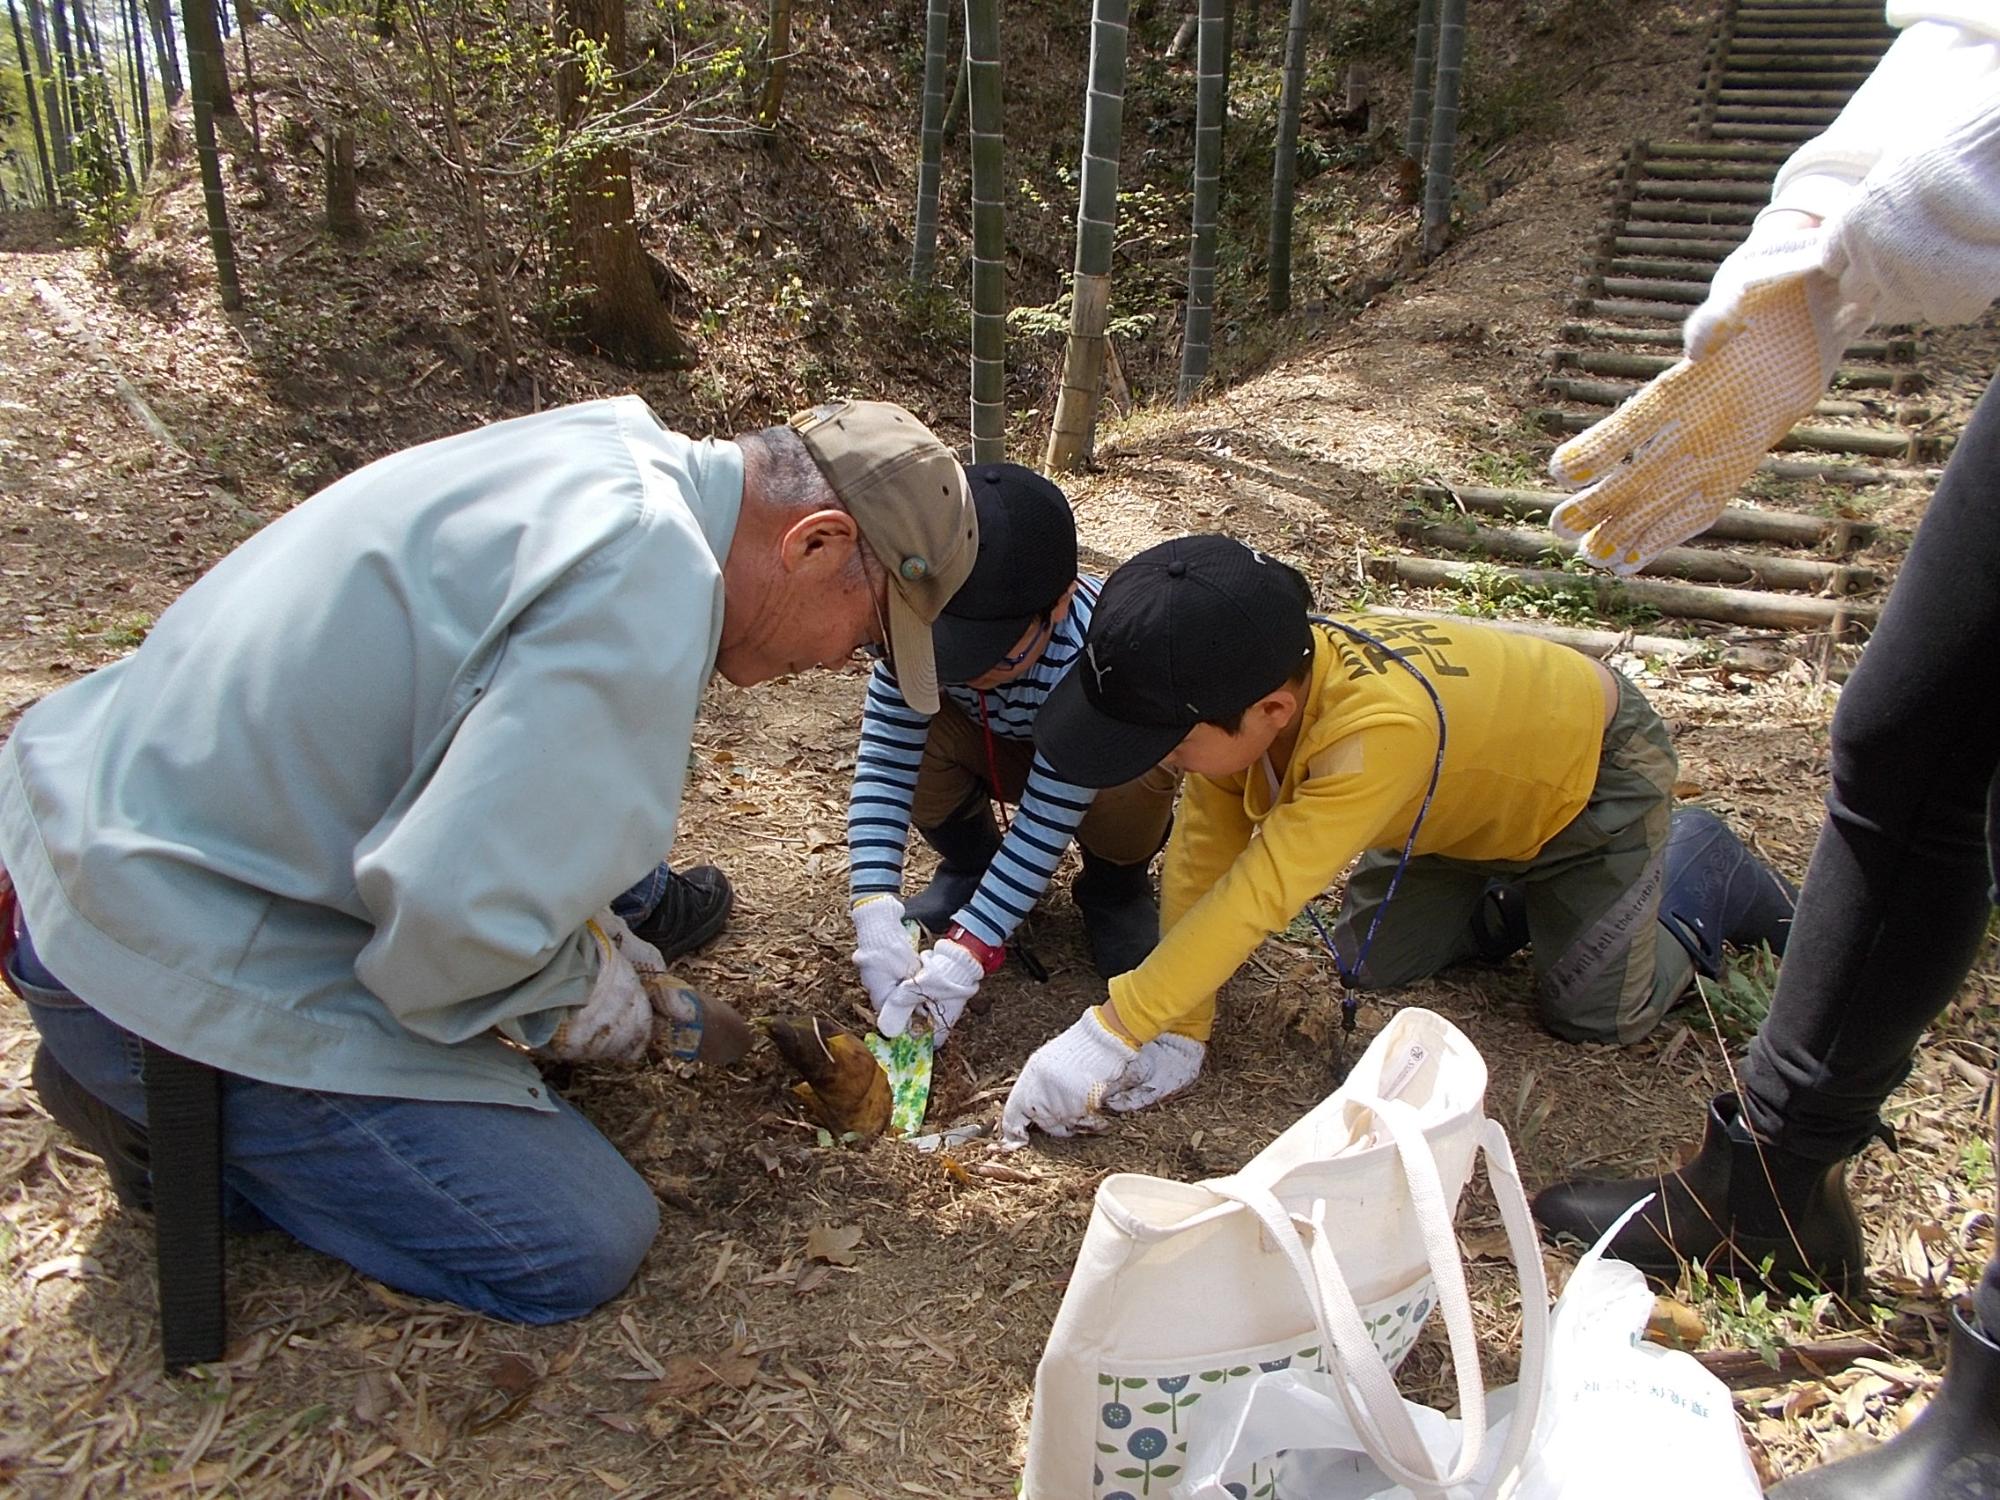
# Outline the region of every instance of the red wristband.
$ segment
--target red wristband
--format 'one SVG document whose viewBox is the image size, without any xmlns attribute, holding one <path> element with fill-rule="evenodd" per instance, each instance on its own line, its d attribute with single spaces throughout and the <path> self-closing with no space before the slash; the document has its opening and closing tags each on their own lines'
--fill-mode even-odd
<svg viewBox="0 0 2000 1500">
<path fill-rule="evenodd" d="M 975 936 L 961 925 L 953 924 L 944 935 L 946 939 L 957 943 L 971 953 L 980 964 L 984 974 L 989 975 L 1001 968 L 1005 961 L 1005 947 L 990 944 Z"/>
</svg>

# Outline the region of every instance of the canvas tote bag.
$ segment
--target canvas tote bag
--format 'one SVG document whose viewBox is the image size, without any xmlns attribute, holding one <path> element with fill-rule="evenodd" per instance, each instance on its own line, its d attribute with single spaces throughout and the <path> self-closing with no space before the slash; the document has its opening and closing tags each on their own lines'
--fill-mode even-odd
<svg viewBox="0 0 2000 1500">
<path fill-rule="evenodd" d="M 1539 1396 L 1549 1305 L 1537 1240 L 1504 1131 L 1482 1114 L 1488 1070 L 1474 1045 L 1444 1017 L 1414 1007 L 1397 1012 L 1338 1089 L 1233 1175 L 1193 1185 L 1137 1174 L 1116 1174 L 1101 1184 L 1071 1279 L 1037 1372 L 1023 1500 L 1169 1500 L 1182 1493 L 1190 1437 L 1212 1424 L 1238 1421 L 1257 1382 L 1282 1371 L 1311 1375 L 1336 1393 L 1364 1450 L 1387 1475 L 1419 1496 L 1440 1496 L 1478 1471 L 1497 1489 L 1516 1466 L 1534 1427 L 1534 1411 L 1517 1412 L 1498 1462 L 1485 1450 L 1484 1387 L 1452 1218 L 1476 1157 L 1483 1153 L 1522 1286 L 1524 1403 Z M 1434 1309 L 1449 1333 L 1459 1397 L 1459 1450 L 1447 1463 L 1434 1458 L 1419 1438 L 1392 1376 Z M 1307 1488 L 1286 1488 L 1282 1453 L 1252 1459 L 1212 1492 L 1256 1500 L 1307 1500 Z"/>
</svg>

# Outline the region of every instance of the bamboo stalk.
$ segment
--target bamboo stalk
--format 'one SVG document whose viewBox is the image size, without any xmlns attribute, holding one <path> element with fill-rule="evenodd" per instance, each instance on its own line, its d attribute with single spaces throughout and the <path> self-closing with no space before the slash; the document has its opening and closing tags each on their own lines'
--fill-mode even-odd
<svg viewBox="0 0 2000 1500">
<path fill-rule="evenodd" d="M 1604 381 L 1551 376 L 1541 382 L 1546 390 L 1574 401 L 1603 406 L 1616 407 L 1636 394 L 1641 386 Z M 1864 403 L 1828 398 L 1815 403 L 1815 415 L 1828 417 L 1866 419 L 1878 417 L 1879 413 Z"/>
<path fill-rule="evenodd" d="M 1686 547 L 1666 548 L 1643 571 L 1644 576 L 1671 577 L 1693 581 L 1845 595 L 1876 586 L 1874 570 L 1812 559 Z M 1398 535 L 1428 547 L 1534 561 L 1555 550 L 1573 556 L 1577 547 L 1546 530 L 1460 525 L 1405 517 L 1395 522 Z"/>
<path fill-rule="evenodd" d="M 1830 520 L 1787 512 L 1729 507 L 1699 536 L 1711 540 L 1773 542 L 1803 548 L 1816 547 L 1830 539 L 1844 539 L 1850 547 L 1872 540 L 1876 529 L 1871 523 Z M 1512 517 L 1549 514 L 1567 495 L 1553 492 L 1480 486 L 1418 485 L 1413 493 L 1425 500 L 1459 503 L 1469 510 Z"/>
<path fill-rule="evenodd" d="M 1071 325 L 1056 408 L 1043 467 L 1057 473 L 1075 471 L 1091 456 L 1098 408 L 1104 384 L 1112 264 L 1117 208 L 1118 171 L 1129 39 L 1127 0 L 1095 0 L 1079 191 Z"/>
<path fill-rule="evenodd" d="M 1805 450 L 1907 459 L 1949 451 L 1952 441 L 1949 437 L 1923 438 L 1916 435 L 1875 430 L 1805 427 L 1794 427 L 1777 446 L 1787 451 Z M 1533 414 L 1548 431 L 1582 432 L 1601 418 L 1595 414 L 1542 410 Z"/>
<path fill-rule="evenodd" d="M 1572 368 L 1591 374 L 1618 376 L 1647 380 L 1671 368 L 1680 361 L 1678 355 L 1655 355 L 1569 350 L 1555 350 L 1553 362 L 1557 369 Z M 1900 377 L 1894 370 L 1883 367 L 1844 366 L 1836 371 L 1836 379 L 1848 388 L 1893 390 Z"/>
<path fill-rule="evenodd" d="M 1226 105 L 1225 0 L 1200 0 L 1198 14 L 1196 128 L 1192 183 L 1191 227 L 1182 351 L 1176 391 L 1176 404 L 1184 406 L 1193 398 L 1207 372 L 1214 307 L 1219 206 L 1221 193 L 1222 132 Z"/>
<path fill-rule="evenodd" d="M 1687 203 L 1736 203 L 1763 206 L 1770 198 L 1770 183 L 1739 180 L 1673 180 L 1642 177 L 1637 184 L 1639 198 L 1659 197 Z"/>
<path fill-rule="evenodd" d="M 1702 619 L 1765 628 L 1826 630 L 1843 621 L 1872 628 L 1880 610 L 1846 601 L 1773 595 L 1729 588 L 1543 569 L 1511 568 L 1493 564 L 1469 564 L 1399 556 L 1370 558 L 1365 566 L 1371 576 L 1426 587 L 1457 587 L 1498 576 L 1525 587 L 1588 592 L 1596 608 L 1605 613 L 1635 606 L 1648 607 L 1665 616 Z"/>
<path fill-rule="evenodd" d="M 1679 662 L 1699 655 L 1725 671 L 1771 674 L 1788 669 L 1800 657 L 1775 645 L 1769 648 L 1719 643 L 1708 637 L 1679 637 L 1559 625 L 1525 617 L 1483 616 L 1478 619 L 1482 626 L 1545 639 L 1602 660 L 1617 653 Z M 1368 614 L 1449 624 L 1465 621 L 1464 615 L 1371 604 Z M 1831 663 L 1828 675 L 1834 681 L 1844 681 L 1851 669 L 1846 662 Z"/>
<path fill-rule="evenodd" d="M 1003 119 L 998 0 L 968 0 L 966 16 L 973 237 L 972 284 L 971 432 L 974 462 L 1004 461 L 1006 454 L 1005 401 L 1005 316 L 1007 309 L 1005 280 Z"/>
</svg>

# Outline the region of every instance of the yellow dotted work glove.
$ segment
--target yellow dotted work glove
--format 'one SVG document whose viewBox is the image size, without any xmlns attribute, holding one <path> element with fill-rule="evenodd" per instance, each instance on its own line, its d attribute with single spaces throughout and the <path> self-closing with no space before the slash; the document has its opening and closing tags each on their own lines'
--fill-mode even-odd
<svg viewBox="0 0 2000 1500">
<path fill-rule="evenodd" d="M 1577 542 L 1585 560 L 1623 576 L 1636 572 L 1663 550 L 1707 530 L 1770 448 L 1813 409 L 1824 389 L 1841 345 L 1816 318 L 1803 274 L 1751 286 L 1706 333 L 1699 356 L 1684 359 L 1648 384 L 1610 416 L 1558 447 L 1549 471 L 1560 484 L 1590 487 L 1556 507 L 1549 524 L 1557 535 Z"/>
</svg>

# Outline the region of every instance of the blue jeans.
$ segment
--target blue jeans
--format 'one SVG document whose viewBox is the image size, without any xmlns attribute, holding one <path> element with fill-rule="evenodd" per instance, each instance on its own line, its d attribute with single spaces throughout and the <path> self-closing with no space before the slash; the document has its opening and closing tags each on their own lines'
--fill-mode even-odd
<svg viewBox="0 0 2000 1500">
<path fill-rule="evenodd" d="M 647 1183 L 573 1106 L 553 1095 L 554 1114 L 497 1104 L 423 1101 L 294 1089 L 223 1074 L 225 1216 L 232 1229 L 277 1228 L 393 1287 L 510 1321 L 547 1324 L 583 1316 L 627 1286 L 658 1230 L 658 1205 Z M 41 965 L 25 932 L 9 970 L 45 1046 L 86 1091 L 142 1126 L 147 1122 L 140 1040 L 83 1003 Z"/>
</svg>

